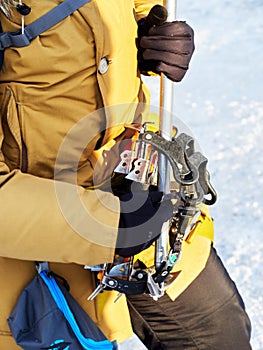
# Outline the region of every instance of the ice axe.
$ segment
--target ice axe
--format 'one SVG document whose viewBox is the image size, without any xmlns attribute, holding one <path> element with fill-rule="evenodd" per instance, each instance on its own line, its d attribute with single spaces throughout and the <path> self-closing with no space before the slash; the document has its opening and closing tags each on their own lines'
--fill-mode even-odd
<svg viewBox="0 0 263 350">
<path fill-rule="evenodd" d="M 173 82 L 170 80 L 162 73 L 160 77 L 160 111 L 159 109 L 160 120 L 159 124 L 160 134 L 163 138 L 169 141 L 172 139 L 172 130 L 173 122 L 172 118 L 173 104 Z M 156 5 L 152 8 L 145 20 L 142 27 L 139 27 L 139 32 L 140 36 L 147 35 L 149 30 L 153 26 L 158 26 L 164 23 L 167 19 L 170 21 L 174 21 L 176 17 L 176 0 L 164 0 L 164 6 Z M 170 222 L 166 221 L 162 227 L 161 234 L 155 244 L 155 269 L 158 273 L 167 261 L 169 249 L 169 238 Z M 158 167 L 159 171 L 158 178 L 158 189 L 165 194 L 170 193 L 170 165 L 168 159 L 164 154 L 160 154 L 158 158 Z M 162 294 L 163 287 L 159 285 L 156 295 Z M 149 286 L 153 286 L 155 285 L 154 281 L 150 281 Z M 154 290 L 151 294 L 155 294 Z"/>
<path fill-rule="evenodd" d="M 160 121 L 159 125 L 161 136 L 168 140 L 172 140 L 172 128 L 173 122 L 172 118 L 173 104 L 173 82 L 167 78 L 164 74 L 161 74 L 160 81 Z M 155 7 L 151 8 L 155 15 L 151 15 L 151 11 L 147 17 L 150 24 L 155 19 L 155 25 L 160 25 L 161 23 L 160 17 L 162 17 L 162 23 L 168 20 L 173 22 L 176 18 L 176 10 L 177 0 L 166 0 L 164 3 L 164 7 L 160 6 L 154 10 Z M 169 229 L 169 221 L 163 224 L 161 235 L 156 242 L 155 249 L 155 265 L 156 269 L 160 268 L 168 253 Z M 158 167 L 159 171 L 158 184 L 159 190 L 166 194 L 170 192 L 170 166 L 167 157 L 160 155 L 159 163 Z"/>
<path fill-rule="evenodd" d="M 160 81 L 160 108 L 159 112 L 160 118 L 159 127 L 161 136 L 170 141 L 172 137 L 172 121 L 173 99 L 173 82 L 167 78 L 161 72 Z M 164 6 L 158 5 L 153 6 L 148 15 L 142 23 L 138 30 L 139 36 L 147 35 L 149 30 L 153 26 L 158 26 L 164 23 L 167 19 L 171 21 L 175 20 L 176 14 L 176 0 L 168 0 L 164 2 Z M 160 269 L 166 259 L 167 259 L 169 247 L 168 240 L 169 242 L 169 220 L 163 224 L 161 235 L 155 243 L 155 266 L 156 270 Z M 158 186 L 159 190 L 166 194 L 170 192 L 170 167 L 168 159 L 162 154 L 159 155 L 158 166 L 159 171 L 158 178 Z"/>
</svg>

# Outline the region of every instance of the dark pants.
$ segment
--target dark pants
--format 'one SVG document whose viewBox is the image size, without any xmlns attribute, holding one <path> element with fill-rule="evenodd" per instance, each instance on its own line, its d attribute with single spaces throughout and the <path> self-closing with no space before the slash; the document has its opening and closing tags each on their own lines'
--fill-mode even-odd
<svg viewBox="0 0 263 350">
<path fill-rule="evenodd" d="M 249 342 L 251 329 L 249 319 L 245 311 L 243 302 L 234 283 L 230 278 L 215 250 L 212 248 L 206 267 L 192 283 L 173 303 L 166 294 L 156 302 L 149 295 L 129 296 L 128 300 L 134 331 L 148 349 L 155 350 L 197 349 L 204 350 L 214 349 L 215 350 L 247 350 L 252 349 Z"/>
</svg>

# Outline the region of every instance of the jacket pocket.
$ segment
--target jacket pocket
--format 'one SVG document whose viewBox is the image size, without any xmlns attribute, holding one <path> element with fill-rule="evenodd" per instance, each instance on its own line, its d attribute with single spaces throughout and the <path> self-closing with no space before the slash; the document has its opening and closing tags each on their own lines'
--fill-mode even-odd
<svg viewBox="0 0 263 350">
<path fill-rule="evenodd" d="M 21 169 L 22 165 L 22 144 L 21 129 L 19 121 L 19 105 L 16 101 L 12 90 L 8 86 L 2 96 L 1 116 L 3 132 L 3 136 L 2 151 L 6 162 L 10 169 L 11 170 L 19 168 Z"/>
</svg>

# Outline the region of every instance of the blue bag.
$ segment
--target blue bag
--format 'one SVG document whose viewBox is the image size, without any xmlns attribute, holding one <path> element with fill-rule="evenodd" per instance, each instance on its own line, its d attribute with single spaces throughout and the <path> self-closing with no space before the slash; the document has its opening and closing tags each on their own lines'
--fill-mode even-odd
<svg viewBox="0 0 263 350">
<path fill-rule="evenodd" d="M 39 274 L 35 277 L 23 291 L 18 300 L 12 313 L 8 319 L 8 323 L 16 343 L 25 350 L 39 350 L 43 349 L 64 350 L 110 350 L 117 349 L 117 342 L 110 342 L 87 314 L 76 301 L 62 284 L 58 284 L 53 274 L 49 269 L 39 270 Z"/>
</svg>

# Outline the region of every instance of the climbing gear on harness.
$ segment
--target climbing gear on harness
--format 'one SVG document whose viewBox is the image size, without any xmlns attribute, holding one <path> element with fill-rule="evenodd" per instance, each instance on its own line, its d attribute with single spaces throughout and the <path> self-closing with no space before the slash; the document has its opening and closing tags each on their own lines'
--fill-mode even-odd
<svg viewBox="0 0 263 350">
<path fill-rule="evenodd" d="M 112 289 L 127 294 L 149 293 L 155 299 L 160 298 L 178 275 L 172 272 L 173 267 L 181 258 L 183 242 L 193 230 L 198 221 L 202 204 L 211 205 L 216 202 L 216 193 L 210 182 L 210 177 L 206 168 L 207 160 L 201 153 L 195 150 L 194 139 L 185 133 L 179 133 L 170 141 L 152 131 L 148 131 L 146 122 L 138 131 L 138 138 L 133 144 L 130 150 L 125 150 L 121 155 L 121 161 L 114 171 L 125 175 L 127 179 L 138 182 L 146 186 L 156 185 L 158 174 L 158 158 L 162 155 L 167 158 L 172 169 L 175 186 L 169 193 L 163 195 L 163 200 L 170 199 L 174 205 L 174 215 L 169 222 L 170 251 L 159 267 L 134 267 L 132 257 L 127 261 L 122 260 L 118 255 L 113 263 L 89 268 L 99 271 L 99 285 L 89 298 L 92 299 L 100 292 L 105 289 Z"/>
</svg>

